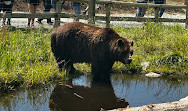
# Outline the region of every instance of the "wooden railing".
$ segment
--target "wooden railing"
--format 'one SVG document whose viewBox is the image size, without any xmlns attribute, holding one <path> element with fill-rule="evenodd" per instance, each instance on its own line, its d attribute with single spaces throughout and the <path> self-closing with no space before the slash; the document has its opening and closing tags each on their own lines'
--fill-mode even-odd
<svg viewBox="0 0 188 111">
<path fill-rule="evenodd" d="M 73 18 L 84 19 L 88 20 L 88 23 L 91 24 L 95 24 L 95 20 L 101 20 L 106 21 L 106 27 L 110 27 L 110 21 L 145 21 L 149 20 L 153 22 L 172 22 L 185 23 L 187 28 L 188 26 L 188 2 L 186 2 L 186 5 L 175 5 L 157 4 L 138 3 L 135 3 L 121 2 L 106 0 L 96 0 L 98 1 L 92 0 L 69 0 L 67 1 L 72 1 L 84 3 L 88 3 L 89 7 L 88 15 L 79 15 L 62 13 L 61 10 L 61 0 L 59 0 L 59 2 L 57 4 L 57 12 L 55 13 L 37 13 L 33 14 L 27 13 L 18 13 L 6 14 L 0 13 L 0 18 L 55 18 L 56 23 L 56 27 L 60 25 L 60 18 Z M 130 7 L 137 7 L 154 8 L 155 10 L 155 14 L 154 18 L 138 17 L 115 17 L 111 16 L 111 7 L 112 5 Z M 186 9 L 186 17 L 185 19 L 181 19 L 163 18 L 159 18 L 159 10 L 160 8 L 169 9 Z M 95 13 L 95 3 L 100 4 L 105 4 L 106 14 L 106 16 L 96 16 Z"/>
</svg>

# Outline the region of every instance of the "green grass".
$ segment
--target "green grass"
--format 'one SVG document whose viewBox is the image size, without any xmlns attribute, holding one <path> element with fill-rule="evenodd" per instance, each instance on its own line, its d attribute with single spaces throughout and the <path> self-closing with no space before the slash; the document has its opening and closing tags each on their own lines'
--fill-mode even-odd
<svg viewBox="0 0 188 111">
<path fill-rule="evenodd" d="M 37 30 L 25 29 L 27 30 L 6 31 L 2 31 L 0 37 L 0 78 L 1 90 L 5 90 L 15 86 L 15 85 L 19 85 L 23 84 L 27 86 L 29 85 L 44 84 L 56 78 L 57 79 L 62 79 L 66 72 L 59 73 L 57 66 L 52 53 L 51 54 L 50 41 L 50 31 L 43 29 Z"/>
<path fill-rule="evenodd" d="M 49 81 L 60 80 L 64 79 L 67 71 L 60 73 L 55 60 L 51 51 L 50 42 L 50 35 L 51 29 L 46 29 L 42 28 L 33 30 L 31 29 L 17 29 L 14 31 L 6 31 L 2 29 L 0 36 L 0 90 L 6 90 L 21 85 L 28 86 L 44 84 L 48 83 Z M 113 67 L 113 72 L 118 73 L 137 73 L 141 74 L 142 70 L 141 62 L 150 62 L 150 65 L 145 72 L 155 72 L 166 75 L 169 77 L 188 78 L 188 30 L 178 25 L 172 26 L 165 26 L 161 24 L 156 24 L 148 22 L 145 26 L 141 27 L 135 27 L 129 28 L 113 26 L 114 29 L 122 36 L 134 41 L 134 47 L 133 62 L 129 65 L 124 65 L 120 62 L 116 62 Z M 85 63 L 83 64 L 75 64 L 76 70 L 90 72 L 90 65 Z"/>
<path fill-rule="evenodd" d="M 133 69 L 138 73 L 139 72 L 141 67 L 139 63 L 146 62 L 150 62 L 150 66 L 148 68 L 146 72 L 150 72 L 151 71 L 164 74 L 167 75 L 173 76 L 177 76 L 177 75 L 181 78 L 188 78 L 188 30 L 178 25 L 172 26 L 165 26 L 161 24 L 156 24 L 148 22 L 144 27 L 140 28 L 131 28 L 117 27 L 115 26 L 114 28 L 120 35 L 128 38 L 134 41 L 135 42 L 134 47 L 133 62 L 131 65 L 127 65 L 127 68 L 123 67 L 124 70 L 129 69 Z M 119 64 L 114 66 L 115 70 L 121 70 L 122 66 L 121 68 Z M 136 67 L 137 70 L 135 70 Z"/>
</svg>

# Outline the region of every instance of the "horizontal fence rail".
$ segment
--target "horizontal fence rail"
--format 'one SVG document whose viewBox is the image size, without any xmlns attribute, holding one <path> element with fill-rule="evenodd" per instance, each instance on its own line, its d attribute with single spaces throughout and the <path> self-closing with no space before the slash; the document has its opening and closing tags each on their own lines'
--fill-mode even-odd
<svg viewBox="0 0 188 111">
<path fill-rule="evenodd" d="M 0 18 L 55 18 L 56 22 L 56 26 L 59 26 L 60 24 L 60 18 L 71 18 L 86 19 L 90 23 L 89 18 L 90 19 L 94 20 L 91 23 L 95 22 L 95 20 L 99 20 L 106 21 L 106 27 L 109 27 L 110 25 L 110 21 L 141 21 L 141 22 L 145 21 L 160 22 L 174 22 L 185 23 L 187 28 L 188 24 L 188 5 L 174 5 L 158 4 L 140 3 L 119 2 L 115 1 L 103 0 L 95 0 L 97 1 L 92 3 L 102 4 L 105 5 L 106 11 L 106 15 L 104 16 L 96 16 L 95 13 L 95 11 L 91 11 L 87 12 L 90 13 L 87 15 L 79 15 L 62 13 L 60 4 L 61 0 L 59 0 L 59 1 L 57 4 L 57 11 L 54 13 L 33 13 L 35 14 L 27 13 L 0 13 Z M 119 6 L 134 7 L 140 7 L 151 8 L 155 8 L 155 14 L 154 18 L 140 17 L 117 17 L 111 16 L 111 6 L 113 5 Z M 185 19 L 181 19 L 163 18 L 159 18 L 158 12 L 159 14 L 159 8 L 170 9 L 186 9 L 186 17 Z M 67 0 L 70 1 L 79 2 L 84 3 L 88 3 L 92 1 L 90 0 Z M 95 7 L 95 4 L 91 4 Z M 90 14 L 92 13 L 94 13 L 94 14 Z"/>
</svg>

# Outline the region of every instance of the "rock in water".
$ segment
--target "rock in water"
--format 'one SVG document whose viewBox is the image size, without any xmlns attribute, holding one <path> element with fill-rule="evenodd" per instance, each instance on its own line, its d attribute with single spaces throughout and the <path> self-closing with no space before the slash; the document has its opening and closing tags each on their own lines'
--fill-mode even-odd
<svg viewBox="0 0 188 111">
<path fill-rule="evenodd" d="M 149 73 L 144 75 L 147 77 L 160 77 L 162 75 L 152 72 Z"/>
</svg>

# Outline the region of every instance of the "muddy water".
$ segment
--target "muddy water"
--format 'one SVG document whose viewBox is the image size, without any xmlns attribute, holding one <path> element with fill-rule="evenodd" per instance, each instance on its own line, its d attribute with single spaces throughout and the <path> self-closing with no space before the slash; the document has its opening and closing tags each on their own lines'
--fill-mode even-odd
<svg viewBox="0 0 188 111">
<path fill-rule="evenodd" d="M 42 87 L 30 88 L 19 88 L 9 94 L 4 94 L 0 93 L 0 111 L 23 111 L 21 110 L 30 111 L 47 111 L 51 110 L 64 111 L 94 111 L 99 110 L 102 108 L 107 109 L 111 109 L 121 107 L 126 107 L 128 104 L 132 107 L 137 106 L 157 103 L 170 102 L 178 100 L 184 97 L 188 96 L 188 81 L 178 80 L 170 80 L 159 78 L 151 79 L 153 78 L 148 78 L 136 75 L 131 75 L 113 74 L 111 78 L 111 84 L 91 84 L 91 77 L 87 75 L 82 75 L 68 82 L 53 83 Z"/>
</svg>

